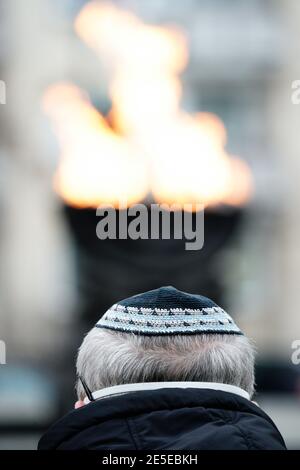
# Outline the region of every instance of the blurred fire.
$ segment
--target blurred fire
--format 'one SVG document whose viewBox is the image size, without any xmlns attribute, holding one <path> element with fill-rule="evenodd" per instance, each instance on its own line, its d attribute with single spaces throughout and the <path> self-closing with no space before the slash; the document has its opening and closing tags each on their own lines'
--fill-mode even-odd
<svg viewBox="0 0 300 470">
<path fill-rule="evenodd" d="M 184 34 L 173 27 L 157 27 L 144 24 L 139 18 L 108 3 L 93 1 L 84 7 L 75 21 L 76 33 L 110 66 L 112 78 L 110 88 L 112 107 L 107 120 L 94 108 L 86 95 L 72 84 L 60 84 L 49 87 L 44 98 L 45 109 L 54 122 L 62 151 L 61 160 L 55 179 L 55 186 L 58 192 L 69 204 L 84 207 L 97 207 L 101 202 L 120 206 L 120 200 L 127 201 L 127 205 L 143 200 L 150 192 L 157 202 L 163 203 L 215 205 L 221 203 L 233 205 L 242 205 L 250 198 L 252 183 L 250 171 L 244 162 L 227 154 L 224 147 L 226 143 L 226 131 L 219 118 L 209 113 L 188 114 L 180 109 L 181 91 L 180 72 L 185 68 L 188 58 L 188 50 Z"/>
<path fill-rule="evenodd" d="M 74 85 L 67 83 L 61 83 L 52 86 L 46 91 L 43 102 L 44 108 L 53 121 L 62 151 L 60 164 L 55 176 L 54 183 L 55 189 L 68 204 L 80 207 L 96 207 L 102 204 L 110 204 L 120 208 L 124 205 L 136 203 L 145 197 L 148 191 L 147 169 L 143 157 L 131 143 L 113 132 L 102 115 L 94 108 L 85 94 Z"/>
</svg>

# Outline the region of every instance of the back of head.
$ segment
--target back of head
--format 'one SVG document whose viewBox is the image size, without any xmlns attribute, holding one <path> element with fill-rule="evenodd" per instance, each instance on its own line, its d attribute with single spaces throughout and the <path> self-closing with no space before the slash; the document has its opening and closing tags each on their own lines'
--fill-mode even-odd
<svg viewBox="0 0 300 470">
<path fill-rule="evenodd" d="M 212 301 L 205 297 L 181 292 L 171 287 L 165 287 L 126 299 L 111 307 L 92 330 L 86 336 L 79 350 L 77 361 L 77 373 L 92 391 L 116 385 L 149 382 L 182 381 L 213 382 L 234 385 L 243 389 L 252 396 L 254 389 L 254 349 L 251 343 L 242 333 L 227 313 Z M 86 395 L 79 380 L 76 390 L 81 401 Z"/>
<path fill-rule="evenodd" d="M 129 450 L 222 450 L 286 449 L 285 443 L 274 423 L 251 399 L 254 387 L 254 351 L 251 344 L 228 314 L 210 299 L 202 296 L 181 292 L 171 287 L 164 287 L 121 301 L 111 307 L 86 336 L 79 350 L 77 361 L 78 382 L 77 387 L 79 400 L 74 406 L 80 410 L 68 414 L 49 430 L 39 442 L 39 449 L 122 451 Z"/>
</svg>

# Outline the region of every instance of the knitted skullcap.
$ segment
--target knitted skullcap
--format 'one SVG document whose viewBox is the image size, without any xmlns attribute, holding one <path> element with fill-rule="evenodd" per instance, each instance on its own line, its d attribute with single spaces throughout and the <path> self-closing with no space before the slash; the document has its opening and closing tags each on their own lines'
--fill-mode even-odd
<svg viewBox="0 0 300 470">
<path fill-rule="evenodd" d="M 118 302 L 111 307 L 96 324 L 96 327 L 142 335 L 163 335 L 186 334 L 243 334 L 228 313 L 209 298 L 199 295 L 182 292 L 171 286 L 160 288 L 136 295 Z"/>
</svg>

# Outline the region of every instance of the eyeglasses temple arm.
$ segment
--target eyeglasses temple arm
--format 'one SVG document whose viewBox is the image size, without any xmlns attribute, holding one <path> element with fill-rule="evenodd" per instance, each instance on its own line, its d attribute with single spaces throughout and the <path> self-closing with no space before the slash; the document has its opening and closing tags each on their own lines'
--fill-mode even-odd
<svg viewBox="0 0 300 470">
<path fill-rule="evenodd" d="M 91 403 L 91 401 L 95 401 L 94 397 L 93 397 L 92 393 L 86 383 L 83 378 L 79 376 L 79 379 L 83 387 L 87 397 Z"/>
</svg>

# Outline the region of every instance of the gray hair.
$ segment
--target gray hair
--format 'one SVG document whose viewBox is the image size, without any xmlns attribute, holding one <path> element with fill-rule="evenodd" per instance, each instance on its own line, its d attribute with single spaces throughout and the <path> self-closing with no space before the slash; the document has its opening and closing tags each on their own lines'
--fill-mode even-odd
<svg viewBox="0 0 300 470">
<path fill-rule="evenodd" d="M 249 339 L 241 335 L 219 334 L 207 334 L 160 336 L 144 336 L 98 328 L 93 328 L 86 336 L 79 350 L 76 364 L 77 374 L 83 378 L 91 391 L 122 384 L 150 382 L 173 381 L 196 381 L 215 382 L 234 385 L 244 389 L 252 396 L 254 391 L 254 348 Z M 79 380 L 77 386 L 78 399 L 84 400 L 85 393 Z"/>
</svg>

